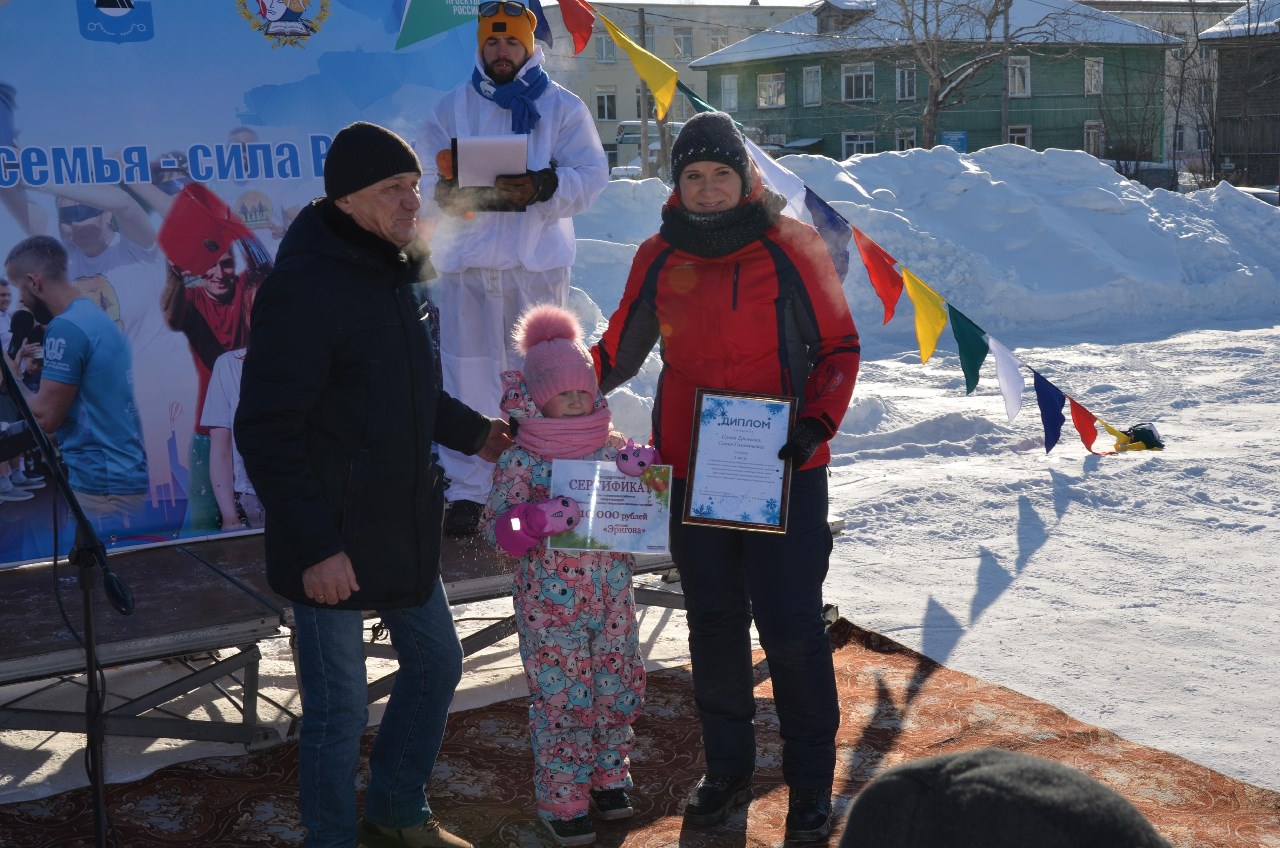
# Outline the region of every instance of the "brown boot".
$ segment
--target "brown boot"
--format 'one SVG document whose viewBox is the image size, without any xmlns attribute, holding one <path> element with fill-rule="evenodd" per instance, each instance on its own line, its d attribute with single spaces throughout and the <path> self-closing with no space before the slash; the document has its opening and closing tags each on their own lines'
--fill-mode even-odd
<svg viewBox="0 0 1280 848">
<path fill-rule="evenodd" d="M 392 828 L 379 826 L 362 819 L 358 831 L 358 843 L 365 848 L 474 848 L 472 843 L 445 830 L 437 818 L 433 815 L 419 825 L 405 828 Z"/>
</svg>

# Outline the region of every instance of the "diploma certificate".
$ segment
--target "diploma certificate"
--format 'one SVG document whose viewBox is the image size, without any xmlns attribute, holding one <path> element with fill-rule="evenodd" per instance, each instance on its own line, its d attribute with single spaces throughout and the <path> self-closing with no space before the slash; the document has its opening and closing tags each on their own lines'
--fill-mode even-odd
<svg viewBox="0 0 1280 848">
<path fill-rule="evenodd" d="M 791 463 L 776 457 L 794 424 L 796 401 L 792 398 L 698 389 L 695 404 L 695 416 L 683 518 L 684 523 L 712 525 L 767 532 L 786 533 Z"/>
<path fill-rule="evenodd" d="M 651 465 L 637 478 L 619 471 L 615 462 L 557 459 L 552 461 L 551 492 L 575 498 L 582 512 L 582 521 L 571 530 L 550 538 L 547 546 L 560 550 L 603 550 L 643 554 L 668 553 L 671 465 Z"/>
</svg>

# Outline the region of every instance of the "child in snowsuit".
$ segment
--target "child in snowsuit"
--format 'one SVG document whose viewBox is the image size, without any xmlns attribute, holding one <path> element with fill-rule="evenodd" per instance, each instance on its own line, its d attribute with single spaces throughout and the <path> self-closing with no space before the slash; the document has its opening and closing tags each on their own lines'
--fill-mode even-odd
<svg viewBox="0 0 1280 848">
<path fill-rule="evenodd" d="M 588 807 L 608 821 L 634 814 L 626 790 L 632 786 L 628 756 L 645 686 L 632 594 L 633 555 L 618 553 L 549 551 L 545 538 L 576 525 L 581 516 L 576 502 L 550 490 L 552 459 L 614 461 L 626 442 L 611 429 L 610 410 L 598 390 L 594 369 L 574 316 L 559 307 L 546 304 L 533 307 L 518 321 L 512 336 L 526 360 L 523 371 L 504 371 L 502 409 L 511 416 L 516 443 L 499 457 L 481 525 L 490 544 L 520 558 L 513 588 L 520 649 L 531 697 L 530 721 L 534 754 L 534 780 L 538 814 L 560 845 L 588 845 L 596 839 Z"/>
</svg>

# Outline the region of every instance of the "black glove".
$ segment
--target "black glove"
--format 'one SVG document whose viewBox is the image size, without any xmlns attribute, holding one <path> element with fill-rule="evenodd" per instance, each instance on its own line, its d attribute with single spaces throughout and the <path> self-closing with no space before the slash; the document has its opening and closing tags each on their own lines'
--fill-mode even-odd
<svg viewBox="0 0 1280 848">
<path fill-rule="evenodd" d="M 796 467 L 803 466 L 813 455 L 821 444 L 827 440 L 825 428 L 814 418 L 799 418 L 788 440 L 778 452 L 778 459 L 791 459 Z"/>
<path fill-rule="evenodd" d="M 494 188 L 514 209 L 521 210 L 534 203 L 548 200 L 559 187 L 554 162 L 550 167 L 537 171 L 527 171 L 523 174 L 498 176 L 495 180 Z"/>
</svg>

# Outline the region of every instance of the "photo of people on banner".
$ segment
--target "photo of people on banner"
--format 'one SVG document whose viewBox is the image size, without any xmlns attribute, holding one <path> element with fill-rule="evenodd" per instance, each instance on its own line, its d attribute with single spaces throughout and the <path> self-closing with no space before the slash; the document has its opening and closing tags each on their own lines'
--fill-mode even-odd
<svg viewBox="0 0 1280 848">
<path fill-rule="evenodd" d="M 12 371 L 29 393 L 38 421 L 54 408 L 57 439 L 68 478 L 108 549 L 263 527 L 265 517 L 234 444 L 232 429 L 255 292 L 271 270 L 273 251 L 300 205 L 279 180 L 193 180 L 185 153 L 172 150 L 148 163 L 149 182 L 51 181 L 38 185 L 8 179 L 0 187 L 0 205 L 27 239 L 0 251 L 8 260 L 0 277 L 0 342 Z M 5 392 L 0 401 L 0 518 L 0 566 L 38 560 L 52 554 L 54 528 L 47 503 L 54 496 L 49 469 L 37 452 L 15 400 Z M 0 82 L 0 145 L 18 149 L 16 87 Z M 237 151 L 242 162 L 258 135 L 249 127 L 235 127 L 217 151 Z M 127 351 L 111 359 L 117 394 L 98 409 L 109 348 Z M 59 544 L 64 553 L 71 536 L 65 507 L 60 507 Z M 104 322 L 83 314 L 88 305 L 100 311 Z"/>
</svg>

